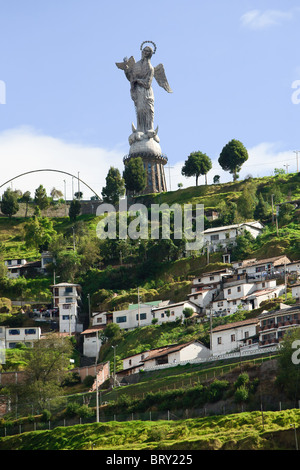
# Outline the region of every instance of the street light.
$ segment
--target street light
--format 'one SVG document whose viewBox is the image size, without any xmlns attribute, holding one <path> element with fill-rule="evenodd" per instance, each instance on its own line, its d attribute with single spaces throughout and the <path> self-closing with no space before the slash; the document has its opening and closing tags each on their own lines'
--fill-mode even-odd
<svg viewBox="0 0 300 470">
<path fill-rule="evenodd" d="M 115 389 L 116 381 L 116 358 L 115 351 L 117 346 L 112 346 L 112 347 L 114 350 L 114 387 Z"/>
<path fill-rule="evenodd" d="M 90 299 L 90 295 L 88 292 L 87 296 L 88 300 L 88 304 L 89 320 L 89 324 L 90 326 L 91 316 L 91 308 Z"/>
</svg>

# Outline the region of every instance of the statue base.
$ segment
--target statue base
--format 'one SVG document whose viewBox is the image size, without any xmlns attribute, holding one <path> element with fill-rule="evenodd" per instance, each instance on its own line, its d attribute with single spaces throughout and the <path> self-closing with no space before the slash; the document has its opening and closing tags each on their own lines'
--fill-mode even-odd
<svg viewBox="0 0 300 470">
<path fill-rule="evenodd" d="M 166 156 L 162 154 L 161 148 L 159 143 L 159 139 L 157 135 L 157 130 L 145 133 L 137 131 L 133 126 L 134 132 L 129 138 L 130 147 L 129 154 L 123 158 L 124 165 L 132 158 L 140 157 L 143 161 L 144 167 L 147 173 L 147 184 L 145 189 L 140 194 L 144 194 L 166 192 L 167 188 L 164 170 L 164 166 L 168 160 Z"/>
</svg>

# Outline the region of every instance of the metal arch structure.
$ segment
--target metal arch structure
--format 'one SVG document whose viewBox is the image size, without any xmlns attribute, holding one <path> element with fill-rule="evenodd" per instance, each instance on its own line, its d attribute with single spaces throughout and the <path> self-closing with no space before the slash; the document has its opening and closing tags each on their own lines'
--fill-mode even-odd
<svg viewBox="0 0 300 470">
<path fill-rule="evenodd" d="M 89 188 L 98 198 L 100 200 L 101 200 L 100 196 L 86 183 L 77 176 L 73 175 L 72 174 L 61 170 L 51 169 L 40 169 L 36 170 L 32 170 L 18 175 L 10 179 L 4 183 L 0 185 L 0 189 L 1 188 L 9 183 L 14 180 L 18 178 L 32 173 L 43 172 L 56 172 L 65 174 L 77 179 L 79 181 Z"/>
</svg>

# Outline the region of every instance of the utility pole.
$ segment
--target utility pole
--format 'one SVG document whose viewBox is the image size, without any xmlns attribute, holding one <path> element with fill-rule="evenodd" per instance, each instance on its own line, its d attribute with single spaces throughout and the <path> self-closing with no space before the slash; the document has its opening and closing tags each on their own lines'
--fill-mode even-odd
<svg viewBox="0 0 300 470">
<path fill-rule="evenodd" d="M 96 352 L 95 365 L 96 383 L 96 418 L 97 424 L 99 421 L 99 402 L 98 381 L 97 364 L 98 346 L 98 331 L 96 334 Z"/>
<path fill-rule="evenodd" d="M 170 192 L 171 190 L 171 176 L 170 169 L 173 169 L 175 167 L 171 167 L 169 163 L 168 167 L 169 173 L 169 180 Z"/>
<path fill-rule="evenodd" d="M 288 167 L 291 165 L 287 164 L 282 165 L 285 167 L 286 167 L 286 172 L 288 175 Z"/>
<path fill-rule="evenodd" d="M 66 192 L 66 180 L 62 180 L 64 181 L 64 189 L 65 205 L 65 215 L 67 215 L 67 207 Z"/>
<path fill-rule="evenodd" d="M 91 316 L 91 306 L 90 299 L 90 295 L 88 292 L 87 296 L 88 300 L 88 304 L 89 320 L 89 324 L 90 326 Z"/>
<path fill-rule="evenodd" d="M 114 350 L 114 379 L 113 384 L 114 382 L 114 389 L 116 385 L 116 357 L 115 352 L 116 346 L 112 346 L 112 347 Z"/>
<path fill-rule="evenodd" d="M 274 199 L 274 194 L 271 195 L 272 212 L 272 223 L 274 226 L 274 204 L 273 197 Z"/>
<path fill-rule="evenodd" d="M 139 290 L 139 286 L 138 288 L 138 328 L 140 325 L 140 303 Z"/>
<path fill-rule="evenodd" d="M 299 150 L 293 152 L 296 154 L 297 169 L 297 174 L 299 170 L 298 167 L 298 154 Z"/>
</svg>

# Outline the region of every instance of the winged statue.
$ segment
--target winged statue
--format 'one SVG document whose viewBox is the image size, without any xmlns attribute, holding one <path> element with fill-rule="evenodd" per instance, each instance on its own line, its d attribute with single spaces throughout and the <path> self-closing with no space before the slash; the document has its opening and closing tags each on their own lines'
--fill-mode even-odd
<svg viewBox="0 0 300 470">
<path fill-rule="evenodd" d="M 137 128 L 133 127 L 134 132 L 150 135 L 148 134 L 154 131 L 154 96 L 152 86 L 153 77 L 157 81 L 158 85 L 163 88 L 169 93 L 173 93 L 171 89 L 166 76 L 163 64 L 160 64 L 155 67 L 152 66 L 151 61 L 152 56 L 156 51 L 156 45 L 151 41 L 144 41 L 141 45 L 141 60 L 136 62 L 132 55 L 129 59 L 125 57 L 122 62 L 116 63 L 117 67 L 124 71 L 126 77 L 129 81 L 131 86 L 130 89 L 131 97 L 134 103 L 137 119 Z M 154 49 L 148 45 L 143 48 L 144 43 L 153 43 Z"/>
</svg>

